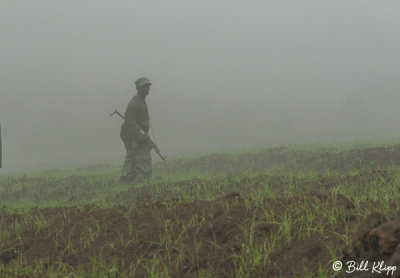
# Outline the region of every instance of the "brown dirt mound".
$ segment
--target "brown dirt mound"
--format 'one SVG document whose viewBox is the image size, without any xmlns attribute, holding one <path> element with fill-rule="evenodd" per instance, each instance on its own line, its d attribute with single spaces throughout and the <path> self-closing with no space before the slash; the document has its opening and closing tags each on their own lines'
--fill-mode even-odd
<svg viewBox="0 0 400 278">
<path fill-rule="evenodd" d="M 362 221 L 357 231 L 354 235 L 352 240 L 352 244 L 344 249 L 342 260 L 345 264 L 350 261 L 354 261 L 359 264 L 363 261 L 368 263 L 368 271 L 356 271 L 350 274 L 348 274 L 343 272 L 336 277 L 400 277 L 400 217 L 395 215 L 390 219 L 383 215 L 378 213 L 372 213 Z M 396 267 L 396 270 L 388 275 L 386 271 L 381 272 L 383 273 L 372 272 L 373 265 L 383 261 L 385 266 Z"/>
</svg>

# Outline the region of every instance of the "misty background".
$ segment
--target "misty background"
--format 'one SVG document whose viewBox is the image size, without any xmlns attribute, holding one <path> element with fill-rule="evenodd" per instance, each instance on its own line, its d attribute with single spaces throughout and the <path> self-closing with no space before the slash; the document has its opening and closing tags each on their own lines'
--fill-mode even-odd
<svg viewBox="0 0 400 278">
<path fill-rule="evenodd" d="M 0 172 L 17 169 L 51 168 L 90 163 L 122 163 L 125 153 L 119 134 L 122 118 L 108 116 L 117 108 L 122 113 L 135 93 L 134 80 L 145 75 L 153 83 L 147 102 L 157 142 L 162 152 L 170 157 L 186 154 L 257 147 L 268 147 L 290 143 L 395 137 L 400 135 L 399 109 L 400 97 L 400 2 L 367 0 L 339 1 L 300 0 L 292 1 L 111 1 L 90 0 L 82 1 L 9 1 L 0 2 L 0 123 L 2 127 L 3 167 Z M 153 154 L 154 162 L 159 159 Z"/>
</svg>

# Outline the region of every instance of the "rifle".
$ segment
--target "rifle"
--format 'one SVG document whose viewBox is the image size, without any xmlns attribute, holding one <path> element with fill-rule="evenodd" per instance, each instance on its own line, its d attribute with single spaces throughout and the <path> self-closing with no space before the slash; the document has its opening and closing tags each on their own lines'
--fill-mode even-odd
<svg viewBox="0 0 400 278">
<path fill-rule="evenodd" d="M 148 138 L 148 143 L 155 152 L 159 155 L 162 160 L 166 160 L 167 156 L 163 156 L 160 151 L 158 147 L 151 139 L 152 138 Z M 118 114 L 121 118 L 125 120 L 125 118 L 122 114 L 121 115 L 117 109 L 112 113 L 109 115 L 112 116 L 115 114 Z M 142 134 L 145 134 L 143 130 L 138 126 L 139 129 Z"/>
</svg>

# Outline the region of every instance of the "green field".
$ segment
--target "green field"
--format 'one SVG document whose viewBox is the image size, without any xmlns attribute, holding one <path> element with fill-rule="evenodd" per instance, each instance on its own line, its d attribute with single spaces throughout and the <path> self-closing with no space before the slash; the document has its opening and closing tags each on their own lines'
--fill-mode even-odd
<svg viewBox="0 0 400 278">
<path fill-rule="evenodd" d="M 400 177 L 400 144 L 390 143 L 351 144 L 339 146 L 331 145 L 290 146 L 245 152 L 207 154 L 173 159 L 155 163 L 153 179 L 150 184 L 127 185 L 118 183 L 121 165 L 89 165 L 84 167 L 65 169 L 54 169 L 38 173 L 0 175 L 0 277 L 329 277 L 333 276 L 332 263 L 344 256 L 346 246 L 352 245 L 354 236 L 362 221 L 373 212 L 394 218 L 398 210 Z"/>
</svg>

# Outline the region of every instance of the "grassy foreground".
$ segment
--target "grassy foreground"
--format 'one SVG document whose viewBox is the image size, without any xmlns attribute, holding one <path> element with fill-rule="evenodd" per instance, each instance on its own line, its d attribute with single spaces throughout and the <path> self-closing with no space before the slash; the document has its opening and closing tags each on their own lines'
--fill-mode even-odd
<svg viewBox="0 0 400 278">
<path fill-rule="evenodd" d="M 77 169 L 53 170 L 37 173 L 0 176 L 0 277 L 11 277 L 332 277 L 332 263 L 341 257 L 343 248 L 350 243 L 352 235 L 364 218 L 372 212 L 390 215 L 396 212 L 399 203 L 400 165 L 400 146 L 395 144 L 341 148 L 332 146 L 306 147 L 283 147 L 244 153 L 227 153 L 181 158 L 155 164 L 153 182 L 148 185 L 140 184 L 133 187 L 118 183 L 120 165 L 93 165 Z"/>
</svg>

